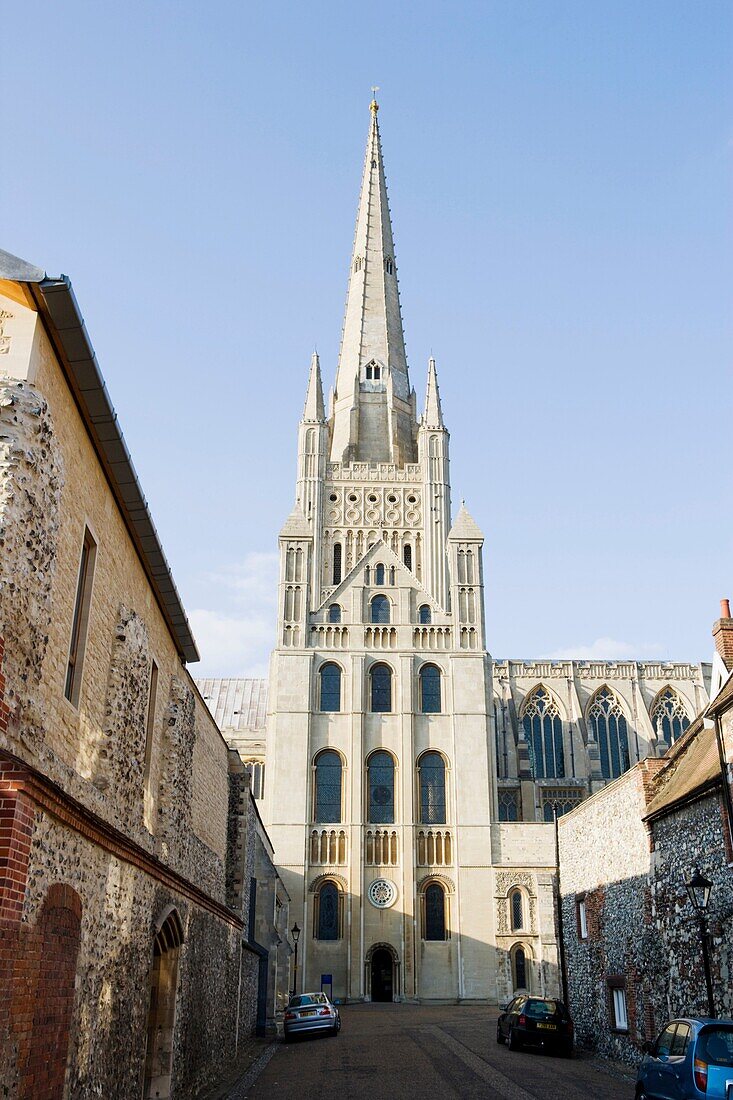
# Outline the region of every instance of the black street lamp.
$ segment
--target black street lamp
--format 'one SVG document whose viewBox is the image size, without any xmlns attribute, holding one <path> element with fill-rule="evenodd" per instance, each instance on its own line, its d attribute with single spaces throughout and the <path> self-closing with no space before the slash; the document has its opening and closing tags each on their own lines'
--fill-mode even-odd
<svg viewBox="0 0 733 1100">
<path fill-rule="evenodd" d="M 298 954 L 298 943 L 300 936 L 301 930 L 296 922 L 291 930 L 291 934 L 294 945 L 294 965 L 292 997 L 296 996 L 297 988 Z"/>
<path fill-rule="evenodd" d="M 708 1005 L 708 1013 L 709 1017 L 715 1017 L 715 1012 L 709 954 L 709 941 L 705 918 L 713 883 L 702 875 L 697 868 L 692 878 L 686 885 L 689 898 L 698 920 Z"/>
</svg>

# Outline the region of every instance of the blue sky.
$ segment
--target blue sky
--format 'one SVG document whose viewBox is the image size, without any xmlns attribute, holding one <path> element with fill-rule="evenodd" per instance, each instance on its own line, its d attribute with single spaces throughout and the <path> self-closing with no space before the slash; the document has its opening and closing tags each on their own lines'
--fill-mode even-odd
<svg viewBox="0 0 733 1100">
<path fill-rule="evenodd" d="M 430 350 L 437 358 L 445 414 L 451 433 L 454 504 L 463 496 L 484 532 L 488 644 L 496 656 L 594 655 L 708 659 L 719 597 L 733 594 L 731 303 L 732 6 L 727 1 L 394 3 L 86 3 L 68 0 L 63 4 L 12 6 L 3 15 L 4 168 L 0 175 L 0 246 L 56 273 L 70 275 L 204 658 L 197 675 L 262 673 L 273 638 L 276 535 L 293 502 L 296 434 L 311 350 L 317 344 L 328 385 L 335 372 L 371 86 L 376 82 L 412 380 L 422 398 Z"/>
</svg>

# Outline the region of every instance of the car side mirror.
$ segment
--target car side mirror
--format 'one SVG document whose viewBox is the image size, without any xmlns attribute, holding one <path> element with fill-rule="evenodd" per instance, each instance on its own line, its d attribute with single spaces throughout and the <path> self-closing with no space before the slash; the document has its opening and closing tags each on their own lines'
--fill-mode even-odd
<svg viewBox="0 0 733 1100">
<path fill-rule="evenodd" d="M 648 1054 L 653 1054 L 655 1049 L 655 1044 L 651 1041 L 644 1041 L 642 1048 L 643 1053 Z"/>
</svg>

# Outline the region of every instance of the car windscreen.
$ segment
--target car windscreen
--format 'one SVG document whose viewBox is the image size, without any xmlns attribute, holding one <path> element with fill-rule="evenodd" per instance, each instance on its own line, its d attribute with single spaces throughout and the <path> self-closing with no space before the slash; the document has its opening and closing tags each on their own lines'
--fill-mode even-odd
<svg viewBox="0 0 733 1100">
<path fill-rule="evenodd" d="M 320 993 L 314 993 L 297 996 L 291 999 L 290 1003 L 290 1007 L 295 1008 L 304 1007 L 309 1005 L 326 1004 L 326 998 L 324 994 Z"/>
<path fill-rule="evenodd" d="M 699 1035 L 695 1054 L 695 1058 L 716 1066 L 733 1067 L 733 1028 L 717 1026 L 706 1028 Z"/>
<path fill-rule="evenodd" d="M 527 1002 L 522 1011 L 528 1017 L 532 1019 L 540 1019 L 562 1015 L 562 1010 L 557 1001 L 551 1000 L 531 1000 Z"/>
</svg>

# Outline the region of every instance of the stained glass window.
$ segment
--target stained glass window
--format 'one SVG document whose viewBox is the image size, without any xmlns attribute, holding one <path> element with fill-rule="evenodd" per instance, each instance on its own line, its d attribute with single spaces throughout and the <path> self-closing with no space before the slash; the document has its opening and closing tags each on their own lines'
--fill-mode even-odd
<svg viewBox="0 0 733 1100">
<path fill-rule="evenodd" d="M 382 563 L 375 565 L 375 585 L 384 585 L 385 581 L 385 567 Z"/>
<path fill-rule="evenodd" d="M 388 752 L 378 751 L 369 756 L 368 767 L 368 794 L 369 800 L 368 817 L 369 823 L 380 824 L 394 824 L 394 760 Z"/>
<path fill-rule="evenodd" d="M 445 903 L 445 893 L 442 887 L 436 883 L 431 883 L 425 891 L 425 931 L 424 938 L 428 940 L 439 941 L 445 940 L 446 936 Z"/>
<path fill-rule="evenodd" d="M 562 723 L 557 705 L 547 690 L 541 686 L 533 691 L 526 701 L 522 720 L 528 747 L 532 774 L 535 779 L 565 777 Z"/>
<path fill-rule="evenodd" d="M 523 914 L 523 898 L 520 890 L 514 890 L 511 895 L 510 899 L 511 907 L 511 924 L 512 930 L 520 930 L 524 927 Z"/>
<path fill-rule="evenodd" d="M 424 824 L 442 824 L 446 822 L 445 761 L 438 752 L 426 752 L 420 758 L 418 767 L 419 773 L 420 801 L 420 821 Z"/>
<path fill-rule="evenodd" d="M 427 605 L 422 605 L 419 609 L 419 622 L 422 624 L 430 624 L 432 619 L 431 608 Z"/>
<path fill-rule="evenodd" d="M 333 604 L 329 606 L 328 619 L 329 623 L 340 623 L 341 621 L 342 610 L 339 604 Z"/>
<path fill-rule="evenodd" d="M 318 914 L 317 937 L 320 940 L 334 941 L 339 939 L 339 898 L 338 889 L 333 882 L 326 882 L 321 886 L 318 896 Z"/>
<path fill-rule="evenodd" d="M 542 791 L 541 800 L 543 820 L 547 822 L 553 822 L 556 811 L 558 817 L 574 809 L 582 800 L 582 792 L 579 788 L 569 789 L 549 788 Z"/>
<path fill-rule="evenodd" d="M 519 791 L 512 789 L 500 789 L 498 793 L 499 811 L 499 820 L 502 821 L 514 822 L 519 820 Z"/>
<path fill-rule="evenodd" d="M 333 550 L 333 584 L 340 584 L 342 573 L 342 548 L 340 543 L 335 543 Z"/>
<path fill-rule="evenodd" d="M 679 695 L 672 689 L 667 687 L 658 696 L 652 712 L 652 721 L 657 737 L 663 739 L 668 747 L 672 745 L 688 727 L 690 722 Z"/>
<path fill-rule="evenodd" d="M 420 682 L 420 701 L 422 713 L 441 713 L 441 676 L 440 671 L 435 665 L 426 665 L 421 668 L 419 676 Z"/>
<path fill-rule="evenodd" d="M 627 723 L 618 699 L 608 688 L 603 687 L 594 697 L 588 713 L 589 722 L 599 749 L 602 774 L 607 779 L 618 777 L 630 767 L 629 749 Z"/>
<path fill-rule="evenodd" d="M 376 595 L 371 602 L 371 622 L 375 624 L 388 624 L 390 621 L 390 601 L 385 595 Z"/>
<path fill-rule="evenodd" d="M 326 750 L 318 754 L 315 763 L 315 783 L 316 787 L 315 808 L 315 822 L 320 823 L 340 823 L 342 819 L 342 765 L 340 756 L 334 750 Z"/>
<path fill-rule="evenodd" d="M 341 669 L 336 663 L 327 663 L 322 666 L 320 670 L 320 710 L 324 712 L 339 712 L 341 697 Z"/>
</svg>

